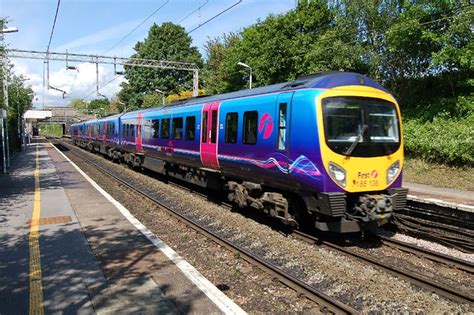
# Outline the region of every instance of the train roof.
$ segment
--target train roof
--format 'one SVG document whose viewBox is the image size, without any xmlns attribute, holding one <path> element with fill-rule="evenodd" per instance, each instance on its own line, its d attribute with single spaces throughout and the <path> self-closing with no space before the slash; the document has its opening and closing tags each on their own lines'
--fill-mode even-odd
<svg viewBox="0 0 474 315">
<path fill-rule="evenodd" d="M 135 111 L 118 114 L 102 118 L 108 120 L 122 116 L 125 118 L 132 116 L 139 112 L 146 112 L 183 106 L 214 102 L 263 94 L 275 93 L 295 90 L 312 88 L 327 89 L 343 86 L 352 85 L 367 86 L 388 92 L 387 90 L 374 80 L 364 75 L 352 72 L 343 72 L 336 71 L 332 72 L 325 72 L 312 74 L 299 77 L 293 81 L 281 83 L 250 89 L 243 90 L 222 94 L 210 96 L 200 96 L 174 102 L 170 104 L 162 106 L 158 106 L 146 109 L 140 109 Z M 97 120 L 87 121 L 89 123 Z"/>
<path fill-rule="evenodd" d="M 123 116 L 137 112 L 144 112 L 170 108 L 188 105 L 192 105 L 245 97 L 257 95 L 281 92 L 293 90 L 312 88 L 328 89 L 342 86 L 353 85 L 368 86 L 388 92 L 387 90 L 374 80 L 364 75 L 352 72 L 325 72 L 302 76 L 293 81 L 281 83 L 250 89 L 243 90 L 222 94 L 210 96 L 200 96 L 174 102 L 165 106 L 161 106 L 129 112 Z"/>
</svg>

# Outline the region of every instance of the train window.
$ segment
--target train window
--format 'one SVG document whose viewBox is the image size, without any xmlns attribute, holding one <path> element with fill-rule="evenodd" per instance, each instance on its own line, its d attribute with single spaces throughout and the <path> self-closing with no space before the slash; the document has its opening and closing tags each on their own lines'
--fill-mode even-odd
<svg viewBox="0 0 474 315">
<path fill-rule="evenodd" d="M 164 139 L 168 139 L 169 137 L 170 123 L 170 119 L 168 118 L 161 120 L 161 132 L 160 130 L 161 138 Z"/>
<path fill-rule="evenodd" d="M 228 113 L 226 116 L 225 142 L 227 143 L 235 143 L 237 142 L 238 122 L 238 113 L 234 112 L 232 113 Z"/>
<path fill-rule="evenodd" d="M 183 118 L 173 118 L 172 123 L 172 131 L 173 139 L 180 140 L 182 139 L 183 129 Z"/>
<path fill-rule="evenodd" d="M 186 140 L 191 140 L 191 141 L 195 139 L 195 120 L 196 122 L 195 116 L 188 116 L 190 117 L 186 117 L 186 134 L 185 136 Z"/>
<path fill-rule="evenodd" d="M 287 108 L 287 103 L 280 103 L 279 106 L 279 123 L 278 144 L 278 149 L 281 150 L 286 150 L 286 128 Z"/>
<path fill-rule="evenodd" d="M 244 113 L 244 122 L 243 139 L 243 143 L 246 144 L 256 144 L 257 140 L 257 132 L 258 112 L 256 111 L 248 111 Z"/>
<path fill-rule="evenodd" d="M 208 113 L 206 110 L 204 113 L 203 111 L 202 128 L 202 142 L 205 143 L 207 142 L 207 138 L 208 124 Z"/>
<path fill-rule="evenodd" d="M 152 120 L 152 137 L 155 138 L 159 138 L 159 119 L 154 119 L 156 120 Z"/>
<path fill-rule="evenodd" d="M 218 114 L 217 110 L 212 110 L 212 118 L 211 135 L 211 143 L 216 143 L 217 129 L 218 117 L 217 112 Z"/>
</svg>

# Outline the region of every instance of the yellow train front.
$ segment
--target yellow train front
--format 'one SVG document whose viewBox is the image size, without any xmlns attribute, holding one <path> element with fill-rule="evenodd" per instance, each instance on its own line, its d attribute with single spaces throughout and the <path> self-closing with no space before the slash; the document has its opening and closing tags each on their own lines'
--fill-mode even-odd
<svg viewBox="0 0 474 315">
<path fill-rule="evenodd" d="M 320 159 L 315 156 L 310 160 L 316 160 L 315 165 L 319 168 L 323 180 L 310 184 L 317 193 L 304 197 L 309 213 L 316 214 L 315 227 L 320 230 L 340 232 L 354 232 L 385 224 L 391 219 L 393 212 L 404 208 L 408 190 L 402 187 L 402 171 L 404 160 L 401 114 L 398 104 L 391 94 L 371 79 L 358 74 L 346 73 L 339 75 L 339 80 L 333 80 L 333 86 L 325 82 L 325 88 L 306 92 L 314 95 Z M 300 143 L 302 148 L 313 142 L 306 132 L 300 138 L 306 140 L 306 144 L 293 138 L 293 143 Z M 306 119 L 300 114 L 298 119 Z M 344 80 L 351 81 L 345 85 Z"/>
</svg>

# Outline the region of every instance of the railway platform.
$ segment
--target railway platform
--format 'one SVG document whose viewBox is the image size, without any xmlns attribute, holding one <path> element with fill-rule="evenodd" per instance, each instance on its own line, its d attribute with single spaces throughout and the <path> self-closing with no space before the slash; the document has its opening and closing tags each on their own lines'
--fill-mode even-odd
<svg viewBox="0 0 474 315">
<path fill-rule="evenodd" d="M 403 186 L 409 189 L 409 194 L 408 198 L 417 201 L 425 201 L 453 207 L 463 211 L 474 212 L 474 192 L 449 188 L 435 187 L 428 185 L 414 183 L 404 182 Z"/>
<path fill-rule="evenodd" d="M 245 313 L 241 309 L 170 248 L 144 227 L 122 206 L 78 170 L 71 162 L 44 139 L 36 138 L 13 162 L 9 174 L 0 175 L 0 314 L 52 313 L 85 314 L 137 313 L 144 314 L 165 313 L 169 314 L 192 313 L 216 314 L 223 313 L 234 314 Z"/>
</svg>

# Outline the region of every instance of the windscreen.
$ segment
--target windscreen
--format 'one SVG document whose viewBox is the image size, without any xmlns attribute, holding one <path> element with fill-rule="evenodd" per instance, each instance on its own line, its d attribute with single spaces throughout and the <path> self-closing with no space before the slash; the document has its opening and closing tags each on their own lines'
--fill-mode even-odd
<svg viewBox="0 0 474 315">
<path fill-rule="evenodd" d="M 351 97 L 332 97 L 323 100 L 323 115 L 325 135 L 325 139 L 327 144 L 331 150 L 342 155 L 360 157 L 370 157 L 381 156 L 391 154 L 399 148 L 400 144 L 399 122 L 396 109 L 394 104 L 384 100 L 371 98 Z"/>
</svg>

